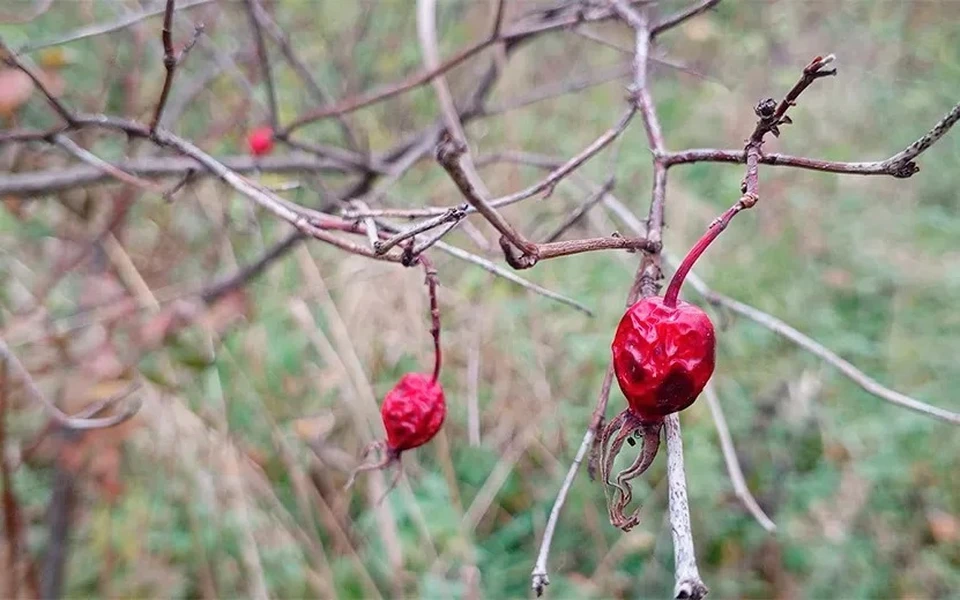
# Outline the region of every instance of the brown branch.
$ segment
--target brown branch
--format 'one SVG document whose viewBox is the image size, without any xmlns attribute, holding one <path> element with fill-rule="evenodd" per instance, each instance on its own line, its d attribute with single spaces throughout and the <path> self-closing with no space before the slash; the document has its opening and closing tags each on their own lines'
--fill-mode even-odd
<svg viewBox="0 0 960 600">
<path fill-rule="evenodd" d="M 279 136 L 284 136 L 305 125 L 319 120 L 349 113 L 385 100 L 426 84 L 461 64 L 491 46 L 499 42 L 516 43 L 545 32 L 566 28 L 581 22 L 593 22 L 606 20 L 613 16 L 613 11 L 608 9 L 584 9 L 550 20 L 537 17 L 531 25 L 521 25 L 511 29 L 498 28 L 499 32 L 459 52 L 432 70 L 422 70 L 394 83 L 384 85 L 341 101 L 332 106 L 323 107 L 309 111 L 289 125 L 278 132 Z M 540 11 L 544 14 L 550 11 Z"/>
<path fill-rule="evenodd" d="M 651 38 L 655 38 L 660 34 L 679 25 L 719 4 L 720 0 L 701 0 L 697 4 L 659 21 L 651 27 L 650 32 Z"/>
<path fill-rule="evenodd" d="M 47 87 L 40 76 L 36 68 L 28 58 L 19 55 L 11 49 L 0 39 L 0 60 L 10 67 L 18 69 L 28 76 L 36 88 L 40 91 L 47 101 L 68 126 L 73 126 L 76 122 L 74 115 Z"/>
<path fill-rule="evenodd" d="M 449 135 L 444 135 L 437 146 L 436 153 L 437 159 L 457 186 L 470 205 L 493 225 L 501 234 L 507 240 L 522 251 L 524 255 L 528 257 L 529 267 L 536 263 L 537 256 L 537 245 L 525 239 L 481 194 L 476 188 L 461 164 L 461 160 L 466 154 L 466 148 L 464 144 Z M 510 255 L 507 251 L 508 261 Z"/>
<path fill-rule="evenodd" d="M 412 226 L 382 241 L 378 240 L 374 245 L 374 249 L 377 254 L 383 254 L 400 243 L 419 234 L 448 223 L 455 223 L 462 219 L 466 213 L 466 204 L 462 207 L 453 208 L 441 215 L 425 220 L 418 224 Z"/>
<path fill-rule="evenodd" d="M 603 199 L 604 195 L 608 193 L 614 186 L 614 180 L 611 176 L 602 186 L 590 193 L 587 199 L 574 209 L 551 233 L 544 237 L 544 242 L 553 242 L 558 240 L 567 230 L 575 225 L 598 203 Z"/>
<path fill-rule="evenodd" d="M 304 83 L 307 90 L 319 104 L 329 104 L 331 100 L 330 94 L 322 87 L 312 73 L 310 69 L 299 57 L 294 50 L 288 36 L 277 24 L 265 10 L 257 10 L 253 13 L 261 25 L 275 41 L 284 57 L 297 75 Z M 353 150 L 358 151 L 361 147 L 357 137 L 352 130 L 344 115 L 337 115 L 337 120 L 348 146 Z M 289 136 L 277 137 L 289 142 Z"/>
<path fill-rule="evenodd" d="M 7 456 L 6 421 L 8 410 L 7 361 L 0 358 L 0 483 L 3 489 L 1 498 L 3 514 L 4 538 L 7 542 L 6 554 L 7 558 L 7 587 L 3 590 L 7 598 L 19 598 L 19 570 L 18 566 L 22 544 L 22 511 L 13 486 L 10 463 Z"/>
<path fill-rule="evenodd" d="M 166 73 L 161 92 L 150 127 L 150 133 L 155 132 L 158 126 L 169 94 L 176 68 L 177 60 L 173 50 L 172 39 L 173 15 L 175 7 L 175 0 L 166 0 L 166 6 L 162 28 L 161 39 L 164 52 L 163 61 Z"/>
<path fill-rule="evenodd" d="M 267 89 L 267 98 L 269 113 L 269 122 L 272 130 L 277 131 L 279 127 L 278 118 L 278 107 L 277 96 L 270 65 L 269 58 L 261 26 L 262 19 L 261 14 L 265 12 L 259 0 L 244 0 L 251 28 L 254 34 L 258 59 L 264 82 Z"/>
<path fill-rule="evenodd" d="M 654 244 L 643 238 L 628 238 L 616 237 L 567 241 L 538 244 L 527 239 L 514 228 L 496 209 L 493 202 L 486 201 L 470 181 L 460 163 L 465 148 L 447 135 L 437 147 L 437 159 L 445 169 L 472 207 L 489 221 L 501 234 L 500 244 L 509 265 L 517 270 L 533 267 L 539 260 L 591 251 L 613 249 L 648 250 L 659 249 L 659 245 Z M 519 256 L 514 253 L 514 247 L 521 251 Z"/>
<path fill-rule="evenodd" d="M 161 36 L 164 51 L 163 62 L 166 73 L 161 93 L 150 127 L 151 135 L 158 129 L 165 108 L 177 67 L 192 49 L 195 45 L 204 31 L 204 26 L 201 22 L 195 25 L 193 37 L 182 49 L 179 54 L 174 54 L 172 39 L 173 15 L 175 8 L 175 0 L 167 0 Z"/>
</svg>

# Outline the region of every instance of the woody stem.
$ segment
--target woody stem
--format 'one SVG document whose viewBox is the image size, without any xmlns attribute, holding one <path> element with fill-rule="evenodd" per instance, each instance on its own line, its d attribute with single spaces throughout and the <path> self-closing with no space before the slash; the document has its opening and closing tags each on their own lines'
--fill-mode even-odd
<svg viewBox="0 0 960 600">
<path fill-rule="evenodd" d="M 430 306 L 432 324 L 431 329 L 431 333 L 434 341 L 435 357 L 432 379 L 434 383 L 438 380 L 442 362 L 442 353 L 440 339 L 441 324 L 437 291 L 438 281 L 436 269 L 430 261 L 425 256 L 421 256 L 417 259 L 424 268 Z"/>
</svg>

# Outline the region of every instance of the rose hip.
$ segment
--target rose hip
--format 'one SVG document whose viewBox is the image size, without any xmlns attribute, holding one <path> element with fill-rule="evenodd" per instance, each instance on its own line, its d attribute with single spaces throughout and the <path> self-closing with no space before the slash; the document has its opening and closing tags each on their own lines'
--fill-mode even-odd
<svg viewBox="0 0 960 600">
<path fill-rule="evenodd" d="M 381 416 L 387 435 L 386 444 L 387 452 L 398 453 L 423 445 L 432 439 L 442 426 L 446 412 L 444 393 L 439 383 L 427 374 L 417 373 L 405 374 L 385 398 L 381 408 Z"/>
<path fill-rule="evenodd" d="M 436 290 L 437 286 L 436 271 L 426 257 L 420 256 L 416 261 L 425 267 L 430 303 L 435 354 L 433 374 L 406 373 L 386 395 L 381 407 L 381 417 L 386 434 L 386 440 L 374 441 L 363 450 L 364 457 L 379 449 L 382 456 L 378 461 L 361 464 L 352 473 L 346 487 L 350 487 L 358 472 L 385 468 L 397 463 L 398 468 L 388 492 L 395 486 L 401 473 L 400 462 L 402 452 L 418 447 L 430 441 L 440 429 L 446 416 L 445 396 L 438 379 L 442 363 L 440 340 L 440 317 Z"/>
<path fill-rule="evenodd" d="M 655 421 L 669 414 L 683 410 L 692 404 L 708 381 L 714 369 L 715 339 L 713 324 L 705 313 L 694 305 L 681 301 L 674 307 L 667 306 L 661 297 L 649 297 L 639 301 L 629 308 L 618 326 L 612 346 L 614 368 L 618 383 L 626 398 L 631 411 L 642 420 Z"/>
<path fill-rule="evenodd" d="M 612 343 L 613 367 L 618 383 L 629 406 L 603 428 L 598 438 L 602 482 L 615 488 L 613 501 L 607 503 L 611 523 L 627 532 L 639 522 L 639 507 L 628 517 L 624 511 L 632 499 L 631 480 L 641 475 L 651 465 L 657 454 L 664 417 L 689 407 L 700 394 L 714 372 L 716 338 L 713 323 L 700 308 L 678 299 L 680 289 L 692 266 L 738 212 L 753 205 L 757 197 L 746 193 L 736 204 L 721 215 L 686 255 L 671 280 L 664 296 L 643 298 L 628 308 L 619 324 Z M 613 464 L 625 441 L 633 445 L 635 433 L 642 436 L 642 446 L 633 464 L 617 474 L 615 483 L 610 480 Z"/>
<path fill-rule="evenodd" d="M 248 152 L 255 156 L 262 156 L 271 153 L 274 147 L 274 137 L 273 130 L 269 127 L 264 126 L 256 128 L 249 132 L 247 139 Z"/>
</svg>

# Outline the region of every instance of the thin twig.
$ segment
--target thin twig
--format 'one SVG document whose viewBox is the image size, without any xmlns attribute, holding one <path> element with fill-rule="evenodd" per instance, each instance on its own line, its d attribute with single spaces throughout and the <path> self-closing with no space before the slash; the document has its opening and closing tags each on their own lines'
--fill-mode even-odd
<svg viewBox="0 0 960 600">
<path fill-rule="evenodd" d="M 278 107 L 277 96 L 270 65 L 269 58 L 261 26 L 261 19 L 259 15 L 264 12 L 259 0 L 244 0 L 251 28 L 253 31 L 256 44 L 257 54 L 262 75 L 267 91 L 267 100 L 269 111 L 269 122 L 272 131 L 277 131 L 279 127 L 278 118 Z"/>
<path fill-rule="evenodd" d="M 155 132 L 159 124 L 171 87 L 177 64 L 177 59 L 174 53 L 172 42 L 173 14 L 175 7 L 175 0 L 166 0 L 166 8 L 164 15 L 161 37 L 164 52 L 163 61 L 166 73 L 161 92 L 150 127 L 151 135 Z"/>
<path fill-rule="evenodd" d="M 307 90 L 319 104 L 330 104 L 331 96 L 320 84 L 312 73 L 310 68 L 301 60 L 294 50 L 288 36 L 283 30 L 258 3 L 255 8 L 254 14 L 262 26 L 275 41 L 286 60 L 297 75 L 304 83 Z M 337 120 L 349 148 L 355 151 L 359 151 L 361 147 L 357 137 L 352 130 L 344 115 L 337 115 Z M 289 137 L 278 138 L 288 142 Z"/>
<path fill-rule="evenodd" d="M 456 67 L 494 44 L 501 42 L 516 43 L 542 33 L 562 29 L 583 22 L 596 22 L 610 19 L 613 15 L 613 11 L 605 8 L 581 10 L 555 19 L 534 18 L 532 24 L 506 29 L 501 26 L 498 36 L 487 38 L 464 49 L 442 63 L 436 69 L 417 72 L 397 82 L 388 84 L 343 100 L 332 106 L 328 106 L 309 111 L 282 130 L 277 135 L 284 136 L 305 125 L 319 120 L 349 113 L 398 95 L 425 84 Z M 540 11 L 541 17 L 550 11 Z"/>
<path fill-rule="evenodd" d="M 555 184 L 562 177 L 569 173 L 612 141 L 624 130 L 636 109 L 629 109 L 617 125 L 599 138 L 584 151 L 550 174 L 546 179 L 522 192 L 493 201 L 486 200 L 470 179 L 460 163 L 466 151 L 465 145 L 449 136 L 443 138 L 437 148 L 437 158 L 473 208 L 487 219 L 501 234 L 501 247 L 509 265 L 517 269 L 529 268 L 535 265 L 539 260 L 589 251 L 617 248 L 648 249 L 648 240 L 618 238 L 583 240 L 537 244 L 525 238 L 497 211 L 496 207 L 519 201 Z M 520 250 L 521 256 L 513 254 L 513 246 Z"/>
<path fill-rule="evenodd" d="M 609 395 L 614 375 L 612 362 L 608 364 L 594 410 L 580 446 L 554 502 L 540 546 L 534 568 L 531 573 L 531 587 L 539 598 L 549 583 L 547 566 L 553 538 L 561 512 L 572 484 L 588 451 L 593 448 L 598 432 L 601 428 L 609 399 Z M 644 261 L 641 261 L 625 303 L 627 308 L 637 301 L 640 293 L 640 285 L 644 272 Z"/>
<path fill-rule="evenodd" d="M 0 359 L 5 360 L 12 375 L 20 379 L 32 400 L 41 406 L 54 423 L 66 429 L 84 430 L 101 429 L 109 428 L 124 422 L 133 417 L 139 408 L 140 404 L 138 399 L 129 403 L 124 410 L 108 417 L 96 418 L 79 418 L 68 415 L 60 410 L 38 387 L 29 373 L 16 356 L 10 350 L 4 340 L 0 337 Z"/>
<path fill-rule="evenodd" d="M 630 65 L 625 64 L 602 70 L 591 70 L 592 74 L 580 78 L 545 84 L 523 95 L 483 108 L 482 116 L 492 116 L 519 109 L 530 105 L 588 89 L 592 87 L 620 79 L 630 74 Z"/>
<path fill-rule="evenodd" d="M 826 347 L 777 318 L 755 308 L 699 285 L 694 279 L 689 279 L 694 288 L 703 294 L 705 299 L 712 304 L 725 307 L 760 324 L 791 341 L 840 370 L 843 374 L 866 391 L 880 399 L 924 415 L 932 417 L 956 425 L 960 425 L 960 413 L 928 404 L 884 386 Z"/>
<path fill-rule="evenodd" d="M 149 192 L 162 196 L 166 195 L 166 190 L 159 185 L 131 174 L 109 163 L 78 145 L 64 134 L 57 134 L 52 138 L 55 143 L 80 160 L 98 169 L 116 180 L 132 185 Z"/>
<path fill-rule="evenodd" d="M 75 116 L 56 96 L 45 84 L 36 67 L 27 57 L 16 54 L 0 38 L 0 61 L 13 68 L 19 69 L 29 77 L 34 85 L 43 95 L 47 101 L 68 126 L 74 126 L 76 122 Z"/>
<path fill-rule="evenodd" d="M 564 304 L 582 312 L 588 316 L 595 316 L 589 308 L 575 300 L 526 280 L 508 270 L 501 268 L 493 262 L 441 241 L 438 241 L 435 245 L 437 249 L 476 265 L 493 274 L 508 280 L 537 294 Z"/>
<path fill-rule="evenodd" d="M 659 21 L 650 28 L 651 39 L 656 37 L 660 34 L 679 25 L 719 4 L 720 0 L 701 0 L 700 2 L 688 8 L 663 19 Z"/>
<path fill-rule="evenodd" d="M 717 432 L 726 467 L 735 493 L 747 510 L 765 530 L 772 533 L 776 530 L 776 526 L 760 506 L 748 487 L 738 459 L 732 437 L 713 383 L 709 382 L 704 390 L 704 395 L 711 412 Z"/>
<path fill-rule="evenodd" d="M 21 199 L 51 194 L 75 188 L 102 184 L 116 178 L 114 174 L 106 171 L 99 166 L 75 165 L 21 173 L 7 173 L 0 180 L 0 195 L 14 195 Z M 215 159 L 228 169 L 238 173 L 253 173 L 257 172 L 278 174 L 303 173 L 345 172 L 344 166 L 336 160 L 327 160 L 299 153 L 280 156 L 267 156 L 254 158 L 247 156 L 226 156 Z M 137 177 L 185 178 L 188 174 L 196 178 L 217 176 L 197 161 L 187 157 L 168 156 L 164 157 L 144 157 L 115 162 L 111 165 L 121 171 Z"/>
<path fill-rule="evenodd" d="M 83 27 L 59 37 L 22 46 L 19 50 L 20 53 L 28 53 L 50 47 L 61 45 L 120 30 L 152 17 L 166 13 L 166 7 L 127 15 L 111 23 L 90 25 Z M 180 11 L 212 3 L 217 0 L 188 0 L 178 5 L 175 10 Z"/>
<path fill-rule="evenodd" d="M 558 239 L 570 228 L 579 223 L 586 214 L 604 198 L 602 197 L 611 190 L 614 184 L 613 178 L 608 178 L 600 188 L 591 192 L 587 199 L 582 202 L 550 233 L 544 238 L 544 242 L 552 242 Z"/>
<path fill-rule="evenodd" d="M 398 244 L 420 233 L 425 232 L 450 222 L 456 222 L 464 218 L 466 206 L 451 209 L 444 214 L 425 220 L 406 229 L 398 233 L 383 241 L 377 241 L 374 245 L 374 249 L 377 254 L 385 253 Z"/>
</svg>

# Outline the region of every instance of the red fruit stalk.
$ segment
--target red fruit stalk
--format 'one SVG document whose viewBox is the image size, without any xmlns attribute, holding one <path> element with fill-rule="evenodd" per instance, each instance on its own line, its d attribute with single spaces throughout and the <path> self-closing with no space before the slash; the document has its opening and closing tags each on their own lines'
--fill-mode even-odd
<svg viewBox="0 0 960 600">
<path fill-rule="evenodd" d="M 248 150 L 252 155 L 257 156 L 266 155 L 273 151 L 274 143 L 274 134 L 272 128 L 265 126 L 261 126 L 250 131 L 247 137 L 247 142 Z"/>
<path fill-rule="evenodd" d="M 619 324 L 612 344 L 613 366 L 618 383 L 629 405 L 604 428 L 599 437 L 601 477 L 604 483 L 615 488 L 613 501 L 607 503 L 611 524 L 628 531 L 639 522 L 639 507 L 628 516 L 625 511 L 632 499 L 631 480 L 641 475 L 652 463 L 658 451 L 664 416 L 689 408 L 702 391 L 714 371 L 716 338 L 713 325 L 706 313 L 696 306 L 677 299 L 683 282 L 696 261 L 725 228 L 736 214 L 756 202 L 755 196 L 747 194 L 717 219 L 686 255 L 671 280 L 664 296 L 643 298 L 627 309 Z M 635 433 L 643 437 L 641 449 L 632 465 L 617 474 L 615 483 L 610 480 L 613 464 L 625 441 L 633 445 Z"/>
<path fill-rule="evenodd" d="M 437 294 L 437 280 L 436 271 L 426 257 L 420 256 L 416 261 L 424 266 L 430 302 L 432 326 L 431 331 L 434 341 L 434 366 L 432 376 L 424 373 L 406 373 L 386 395 L 381 407 L 381 416 L 387 440 L 378 440 L 368 445 L 363 452 L 364 459 L 375 451 L 380 451 L 381 457 L 378 461 L 363 463 L 352 472 L 346 487 L 350 487 L 359 472 L 385 468 L 397 464 L 398 468 L 395 476 L 387 491 L 395 486 L 401 473 L 400 465 L 401 453 L 429 442 L 441 428 L 446 415 L 445 397 L 438 379 L 442 362 L 440 339 L 440 318 Z"/>
</svg>

